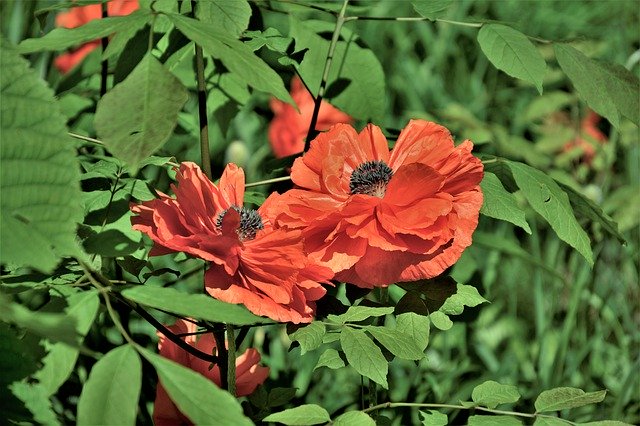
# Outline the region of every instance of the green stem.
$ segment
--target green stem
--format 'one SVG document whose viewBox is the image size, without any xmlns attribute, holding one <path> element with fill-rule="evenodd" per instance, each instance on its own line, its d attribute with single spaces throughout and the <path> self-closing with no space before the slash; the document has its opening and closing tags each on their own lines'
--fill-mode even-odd
<svg viewBox="0 0 640 426">
<path fill-rule="evenodd" d="M 81 140 L 102 146 L 104 146 L 104 144 L 102 141 L 92 138 L 78 134 L 70 132 L 68 132 L 68 135 L 76 139 Z"/>
<path fill-rule="evenodd" d="M 236 396 L 236 355 L 235 336 L 235 332 L 233 327 L 230 323 L 225 326 L 227 331 L 228 357 L 227 361 L 228 363 L 227 379 L 228 385 L 228 391 L 234 396 Z"/>
<path fill-rule="evenodd" d="M 275 178 L 256 182 L 250 183 L 245 184 L 245 188 L 259 186 L 264 185 L 291 180 L 291 176 L 285 176 L 283 177 Z"/>
<path fill-rule="evenodd" d="M 103 59 L 101 65 L 101 71 L 100 94 L 101 99 L 106 93 L 107 91 L 108 65 L 108 59 Z M 101 40 L 102 53 L 104 54 L 108 46 L 109 37 L 103 37 Z M 101 15 L 103 19 L 108 17 L 108 12 L 107 3 L 102 3 L 102 10 Z"/>
<path fill-rule="evenodd" d="M 200 142 L 201 164 L 203 170 L 207 177 L 212 180 L 209 140 L 207 106 L 206 82 L 204 75 L 204 64 L 203 51 L 201 45 L 195 44 L 196 71 L 198 95 L 198 108 L 200 128 Z M 195 0 L 191 0 L 192 10 L 195 15 L 196 4 Z"/>
<path fill-rule="evenodd" d="M 336 26 L 330 43 L 325 63 L 320 86 L 317 96 L 314 103 L 314 108 L 312 117 L 308 132 L 306 137 L 304 151 L 308 151 L 311 141 L 316 135 L 316 131 L 315 127 L 317 123 L 318 116 L 321 104 L 326 88 L 328 78 L 335 50 L 340 33 L 340 31 L 345 21 L 345 16 L 346 10 L 349 0 L 344 0 L 342 8 L 337 18 Z"/>
</svg>

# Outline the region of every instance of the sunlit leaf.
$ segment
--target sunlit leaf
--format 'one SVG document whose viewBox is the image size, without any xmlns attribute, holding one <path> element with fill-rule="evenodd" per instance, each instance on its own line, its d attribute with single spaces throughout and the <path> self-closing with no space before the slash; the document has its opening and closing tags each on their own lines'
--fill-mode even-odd
<svg viewBox="0 0 640 426">
<path fill-rule="evenodd" d="M 361 411 L 349 411 L 337 417 L 333 422 L 333 426 L 375 426 L 376 422 L 368 414 Z"/>
<path fill-rule="evenodd" d="M 449 7 L 453 4 L 453 0 L 412 0 L 411 3 L 415 11 L 419 13 L 422 16 L 431 20 L 434 20 L 444 15 Z"/>
<path fill-rule="evenodd" d="M 420 411 L 420 414 L 422 418 L 422 426 L 448 426 L 448 418 L 446 414 L 436 411 L 432 411 L 428 412 Z"/>
<path fill-rule="evenodd" d="M 271 414 L 262 420 L 266 422 L 275 422 L 282 423 L 286 425 L 312 425 L 329 422 L 330 418 L 329 413 L 323 408 L 315 404 L 307 404 L 275 413 Z"/>
<path fill-rule="evenodd" d="M 223 1 L 211 0 L 198 0 L 196 7 L 196 17 L 200 20 L 209 24 L 213 27 L 220 31 L 238 36 L 247 29 L 251 13 L 251 8 L 249 4 L 246 0 Z"/>
<path fill-rule="evenodd" d="M 421 351 L 425 350 L 428 344 L 430 332 L 430 324 L 429 317 L 411 312 L 408 312 L 397 315 L 396 320 L 396 328 L 410 335 L 417 346 Z"/>
<path fill-rule="evenodd" d="M 337 369 L 341 368 L 345 366 L 345 364 L 338 352 L 334 349 L 329 348 L 324 351 L 321 355 L 314 369 L 315 370 L 322 367 L 326 367 L 332 369 Z"/>
<path fill-rule="evenodd" d="M 403 359 L 412 360 L 418 360 L 424 358 L 424 353 L 418 346 L 414 340 L 412 335 L 399 330 L 393 330 L 385 327 L 377 326 L 367 326 L 366 331 L 368 332 L 389 351 L 396 356 Z"/>
<path fill-rule="evenodd" d="M 520 395 L 517 388 L 511 385 L 505 385 L 492 381 L 487 381 L 475 387 L 472 392 L 472 400 L 478 404 L 493 409 L 497 407 L 498 405 L 506 403 L 514 403 L 520 399 Z"/>
<path fill-rule="evenodd" d="M 518 419 L 514 417 L 506 416 L 498 415 L 500 416 L 479 415 L 469 416 L 467 425 L 470 426 L 521 426 L 522 422 Z"/>
<path fill-rule="evenodd" d="M 483 205 L 480 212 L 485 215 L 493 218 L 510 222 L 524 229 L 527 233 L 531 234 L 531 230 L 525 218 L 524 211 L 518 207 L 515 197 L 512 194 L 505 190 L 497 176 L 489 172 L 485 172 L 481 185 L 484 198 Z"/>
<path fill-rule="evenodd" d="M 321 344 L 326 331 L 325 325 L 321 321 L 316 321 L 297 330 L 289 336 L 291 339 L 299 342 L 301 349 L 301 355 L 304 355 L 305 353 L 318 348 Z"/>
<path fill-rule="evenodd" d="M 380 307 L 358 306 L 350 306 L 345 314 L 337 315 L 329 315 L 328 319 L 332 321 L 340 323 L 353 322 L 357 322 L 365 320 L 371 317 L 377 317 L 392 313 L 395 309 L 392 307 Z"/>
<path fill-rule="evenodd" d="M 605 398 L 606 394 L 605 390 L 593 392 L 586 392 L 580 389 L 571 387 L 560 387 L 549 390 L 543 392 L 539 395 L 534 404 L 537 412 L 543 412 L 556 411 L 578 407 L 585 405 L 601 402 Z"/>
<path fill-rule="evenodd" d="M 379 347 L 361 330 L 344 327 L 340 334 L 340 340 L 342 348 L 347 358 L 348 363 L 360 374 L 371 379 L 388 390 L 387 376 L 388 370 L 388 364 Z"/>
</svg>

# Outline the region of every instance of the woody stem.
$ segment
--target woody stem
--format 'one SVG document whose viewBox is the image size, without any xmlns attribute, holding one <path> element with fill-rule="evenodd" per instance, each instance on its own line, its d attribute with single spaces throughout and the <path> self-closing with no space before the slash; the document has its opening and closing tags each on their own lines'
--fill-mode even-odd
<svg viewBox="0 0 640 426">
<path fill-rule="evenodd" d="M 346 10 L 349 0 L 344 0 L 344 2 L 340 12 L 337 18 L 336 26 L 330 43 L 325 63 L 320 86 L 314 102 L 314 109 L 305 143 L 304 152 L 308 151 L 312 139 L 317 135 L 316 126 L 321 104 L 326 88 L 328 78 L 335 50 L 340 33 L 340 31 L 345 21 L 345 16 Z"/>
<path fill-rule="evenodd" d="M 231 324 L 227 324 L 226 328 L 227 332 L 228 352 L 228 366 L 227 373 L 228 391 L 234 396 L 236 396 L 236 351 L 235 334 L 233 326 Z"/>
</svg>

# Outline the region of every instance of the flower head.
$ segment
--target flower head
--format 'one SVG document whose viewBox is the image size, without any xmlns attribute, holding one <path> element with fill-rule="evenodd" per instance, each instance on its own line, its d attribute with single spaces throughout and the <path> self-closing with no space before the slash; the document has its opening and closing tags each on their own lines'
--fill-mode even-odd
<svg viewBox="0 0 640 426">
<path fill-rule="evenodd" d="M 609 141 L 607 137 L 597 126 L 601 119 L 599 115 L 592 111 L 588 111 L 588 112 L 581 122 L 579 134 L 575 136 L 575 138 L 566 143 L 563 148 L 563 152 L 571 152 L 575 150 L 582 153 L 581 160 L 586 164 L 590 164 L 596 155 L 596 148 L 598 144 L 605 144 Z"/>
<path fill-rule="evenodd" d="M 245 396 L 250 394 L 261 384 L 265 381 L 269 374 L 269 368 L 258 365 L 262 358 L 256 349 L 250 348 L 236 359 L 236 390 L 237 396 Z M 220 370 L 216 364 L 210 369 L 210 363 L 192 355 L 165 337 L 162 333 L 158 332 L 159 341 L 158 348 L 161 356 L 165 357 L 193 370 L 206 377 L 217 385 L 221 386 Z M 160 382 L 157 387 L 153 416 L 154 424 L 158 426 L 182 424 L 188 425 L 192 424 L 187 417 L 182 414 L 173 402 Z M 216 343 L 211 333 L 207 333 L 200 336 L 196 335 L 197 328 L 194 323 L 180 319 L 174 325 L 167 328 L 175 334 L 181 335 L 190 334 L 181 338 L 187 343 L 202 352 L 210 354 L 215 353 Z"/>
<path fill-rule="evenodd" d="M 330 269 L 311 263 L 305 254 L 301 230 L 274 228 L 269 214 L 274 197 L 270 197 L 257 211 L 243 208 L 244 184 L 244 172 L 233 164 L 227 165 L 217 186 L 212 183 L 195 163 L 182 163 L 177 174 L 177 185 L 172 185 L 176 198 L 160 193 L 160 198 L 130 207 L 138 215 L 132 218 L 133 228 L 146 233 L 156 243 L 149 255 L 157 255 L 180 251 L 211 262 L 205 276 L 206 291 L 215 298 L 229 303 L 244 304 L 251 312 L 279 321 L 300 323 L 312 321 L 316 302 L 326 291 L 319 282 L 327 282 L 333 275 Z"/>
<path fill-rule="evenodd" d="M 92 4 L 87 6 L 75 7 L 67 12 L 56 15 L 56 26 L 66 28 L 76 28 L 96 19 L 101 19 L 102 13 L 102 6 L 99 4 Z M 54 64 L 59 71 L 64 74 L 68 72 L 78 64 L 92 51 L 101 45 L 99 40 L 95 40 L 84 44 L 70 52 L 60 55 L 55 59 Z M 138 0 L 112 0 L 107 3 L 107 8 L 108 16 L 123 16 L 128 15 L 139 8 Z"/>
<path fill-rule="evenodd" d="M 304 148 L 304 138 L 307 133 L 313 113 L 314 105 L 314 100 L 299 78 L 295 77 L 291 82 L 291 95 L 299 109 L 300 113 L 291 105 L 275 98 L 271 100 L 270 105 L 275 115 L 269 127 L 268 135 L 271 146 L 277 159 L 302 152 Z M 325 101 L 321 102 L 316 128 L 321 131 L 327 130 L 333 125 L 339 123 L 352 123 L 353 119 L 347 114 L 342 112 Z"/>
<path fill-rule="evenodd" d="M 291 173 L 292 180 L 299 187 L 281 195 L 270 216 L 276 216 L 276 226 L 303 230 L 306 248 L 312 259 L 331 268 L 336 274 L 335 278 L 367 288 L 433 277 L 441 273 L 455 262 L 471 243 L 471 236 L 477 225 L 479 212 L 483 199 L 479 184 L 483 176 L 483 165 L 471 154 L 472 144 L 469 140 L 455 147 L 448 129 L 434 123 L 421 120 L 412 120 L 401 133 L 393 150 L 389 151 L 386 139 L 378 127 L 370 124 L 359 135 L 350 125 L 338 124 L 314 140 L 309 151 L 295 161 Z"/>
</svg>

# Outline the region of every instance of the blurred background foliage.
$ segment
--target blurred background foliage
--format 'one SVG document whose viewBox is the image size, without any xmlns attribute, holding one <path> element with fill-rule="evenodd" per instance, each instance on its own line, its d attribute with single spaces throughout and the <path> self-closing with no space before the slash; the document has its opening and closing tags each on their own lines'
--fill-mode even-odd
<svg viewBox="0 0 640 426">
<path fill-rule="evenodd" d="M 375 55 L 384 72 L 385 91 L 373 94 L 383 100 L 383 112 L 376 123 L 393 136 L 412 118 L 429 118 L 450 128 L 458 142 L 469 137 L 476 145 L 476 153 L 502 156 L 531 164 L 592 199 L 617 221 L 627 244 L 622 245 L 595 225 L 588 229 L 596 259 L 592 269 L 581 256 L 565 244 L 530 210 L 531 236 L 509 224 L 482 216 L 474 242 L 451 272 L 458 282 L 474 285 L 491 304 L 466 309 L 447 332 L 432 328 L 427 357 L 417 364 L 396 359 L 390 366 L 388 397 L 380 393 L 378 400 L 449 403 L 469 399 L 472 388 L 487 379 L 518 386 L 524 398 L 511 409 L 528 412 L 540 391 L 560 386 L 574 386 L 587 390 L 608 389 L 605 402 L 572 410 L 570 418 L 576 422 L 609 418 L 640 424 L 640 297 L 638 283 L 640 228 L 640 138 L 638 128 L 627 120 L 617 130 L 602 119 L 593 125 L 607 140 L 598 141 L 586 132 L 583 122 L 589 113 L 556 63 L 551 46 L 536 42 L 548 65 L 542 97 L 532 85 L 510 77 L 493 67 L 476 43 L 477 29 L 444 23 L 355 20 L 347 23 L 343 33 L 354 32 Z M 502 21 L 530 36 L 551 40 L 573 40 L 591 57 L 621 64 L 640 76 L 640 8 L 637 1 L 504 0 L 500 1 L 455 1 L 442 18 L 458 21 Z M 228 160 L 246 167 L 249 182 L 273 176 L 274 164 L 266 135 L 271 116 L 266 95 L 239 88 L 232 92 L 210 85 L 209 101 L 214 175 L 218 175 Z M 259 348 L 272 373 L 265 387 L 297 387 L 293 404 L 317 403 L 337 414 L 360 406 L 360 376 L 351 369 L 314 369 L 320 350 L 300 356 L 297 346 L 288 352 L 289 339 L 283 327 L 273 326 L 251 330 L 244 344 Z M 165 168 L 145 168 L 139 178 L 123 177 L 117 161 L 83 149 L 86 224 L 81 228 L 90 235 L 108 215 L 107 229 L 120 230 L 135 248 L 142 238 L 130 229 L 126 196 L 107 209 L 108 190 L 116 180 L 136 187 L 138 200 L 152 197 L 149 187 L 166 191 L 171 177 Z M 95 51 L 70 75 L 60 76 L 51 65 L 53 53 L 31 54 L 32 65 L 52 85 L 63 107 L 71 131 L 92 136 L 100 73 L 99 51 Z M 157 156 L 199 161 L 197 109 L 192 48 L 166 58 L 165 64 L 192 93 L 173 135 Z M 64 419 L 72 421 L 80 389 L 94 361 L 90 351 L 105 352 L 123 340 L 102 311 L 84 342 L 90 352 L 81 355 L 75 373 L 58 391 L 53 410 Z M 55 13 L 33 17 L 33 12 L 53 4 L 47 1 L 7 0 L 0 2 L 2 33 L 15 43 L 53 29 Z M 271 10 L 289 11 L 298 21 L 321 20 L 331 29 L 336 19 L 328 13 L 292 3 L 261 2 L 253 5 L 249 31 L 272 27 L 286 37 L 294 24 L 288 14 Z M 162 271 L 148 278 L 151 283 L 196 288 L 201 285 L 201 262 L 181 256 L 153 258 L 143 271 Z M 408 1 L 352 2 L 349 15 L 388 16 L 417 16 Z M 120 312 L 138 343 L 155 348 L 155 328 L 124 310 Z M 131 71 L 131 59 L 146 51 L 146 33 L 134 37 L 113 70 L 117 79 Z M 144 375 L 139 422 L 148 423 L 155 383 L 153 370 Z M 392 424 L 417 424 L 420 420 L 414 409 L 381 410 Z M 257 52 L 288 81 L 294 75 L 290 66 L 280 64 L 277 53 L 263 47 Z M 48 302 L 47 289 L 29 291 L 29 303 L 34 306 Z M 463 423 L 468 412 L 449 412 L 452 424 Z M 396 302 L 404 291 L 394 287 L 390 295 Z M 207 73 L 213 73 L 219 64 L 208 60 Z M 161 52 L 169 43 L 166 36 L 157 43 Z M 336 3 L 316 3 L 319 8 L 336 8 Z M 579 137 L 586 145 L 565 147 Z M 343 287 L 335 295 L 346 301 Z M 372 70 L 359 69 L 363 78 Z M 54 278 L 64 282 L 63 273 Z"/>
</svg>

